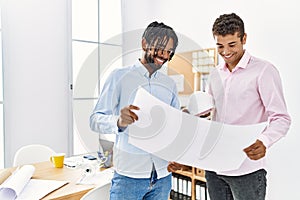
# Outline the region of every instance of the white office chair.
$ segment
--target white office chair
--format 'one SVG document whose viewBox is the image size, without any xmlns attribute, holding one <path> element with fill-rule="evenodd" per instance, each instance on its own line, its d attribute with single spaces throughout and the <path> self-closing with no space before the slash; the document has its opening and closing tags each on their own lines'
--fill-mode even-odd
<svg viewBox="0 0 300 200">
<path fill-rule="evenodd" d="M 93 189 L 88 192 L 83 196 L 82 196 L 80 200 L 109 200 L 110 198 L 110 192 L 111 182 L 107 183 L 105 185 L 99 186 Z"/>
<path fill-rule="evenodd" d="M 28 145 L 24 146 L 17 150 L 14 157 L 13 166 L 18 166 L 27 164 L 31 164 L 37 162 L 49 161 L 51 155 L 55 154 L 55 151 L 49 147 L 44 145 L 38 144 L 31 144 L 33 145 Z"/>
</svg>

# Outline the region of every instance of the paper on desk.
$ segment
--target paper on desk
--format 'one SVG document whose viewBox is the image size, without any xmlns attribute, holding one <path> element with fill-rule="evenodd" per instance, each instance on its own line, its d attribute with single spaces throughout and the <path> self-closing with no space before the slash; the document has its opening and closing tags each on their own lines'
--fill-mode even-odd
<svg viewBox="0 0 300 200">
<path fill-rule="evenodd" d="M 25 165 L 11 175 L 6 181 L 1 184 L 0 189 L 0 199 L 3 200 L 17 199 L 18 200 L 36 200 L 40 199 L 48 194 L 54 190 L 59 188 L 68 183 L 68 182 L 64 181 L 48 180 L 35 179 L 31 179 L 32 176 L 35 170 L 35 167 L 31 165 Z"/>
<path fill-rule="evenodd" d="M 102 171 L 99 171 L 92 174 L 86 173 L 85 172 L 79 180 L 78 180 L 76 184 L 89 185 L 95 185 L 93 184 L 100 186 L 100 185 L 104 185 L 109 182 L 110 182 L 113 176 L 114 172 L 113 168 L 109 168 Z"/>
<path fill-rule="evenodd" d="M 33 174 L 35 170 L 35 167 L 31 165 L 25 165 L 11 175 L 5 182 L 1 184 L 0 189 L 0 199 L 14 199 L 18 196 L 19 196 L 21 192 L 29 181 Z"/>
<path fill-rule="evenodd" d="M 36 200 L 40 199 L 44 197 L 48 194 L 55 190 L 60 188 L 69 183 L 68 182 L 68 181 L 48 180 L 38 179 L 30 179 L 28 183 L 24 189 L 21 193 L 16 199 L 17 200 L 32 200 L 36 199 Z"/>
<path fill-rule="evenodd" d="M 134 145 L 163 159 L 170 161 L 175 161 L 184 164 L 208 170 L 218 171 L 216 172 L 233 170 L 238 168 L 246 158 L 246 154 L 243 151 L 243 149 L 253 143 L 266 126 L 266 123 L 240 126 L 220 123 L 200 118 L 180 111 L 168 105 L 154 97 L 142 88 L 137 91 L 133 105 L 138 106 L 141 110 L 135 111 L 139 118 L 135 123 L 129 126 L 129 143 Z"/>
</svg>

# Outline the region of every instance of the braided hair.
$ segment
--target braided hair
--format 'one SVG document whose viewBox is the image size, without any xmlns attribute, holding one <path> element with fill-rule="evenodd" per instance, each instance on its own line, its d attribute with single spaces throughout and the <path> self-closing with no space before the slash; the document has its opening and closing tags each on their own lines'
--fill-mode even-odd
<svg viewBox="0 0 300 200">
<path fill-rule="evenodd" d="M 159 23 L 157 21 L 150 23 L 144 32 L 142 37 L 146 40 L 147 44 L 151 47 L 154 47 L 154 52 L 156 55 L 159 49 L 159 48 L 156 47 L 165 48 L 170 38 L 173 39 L 174 47 L 173 45 L 174 50 L 172 54 L 171 53 L 169 61 L 174 56 L 175 50 L 178 44 L 178 38 L 175 32 L 171 27 L 166 25 L 163 23 Z"/>
</svg>

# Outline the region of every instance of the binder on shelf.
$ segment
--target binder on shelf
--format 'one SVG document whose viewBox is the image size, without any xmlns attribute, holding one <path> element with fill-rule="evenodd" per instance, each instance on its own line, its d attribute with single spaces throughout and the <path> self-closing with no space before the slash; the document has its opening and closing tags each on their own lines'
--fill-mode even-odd
<svg viewBox="0 0 300 200">
<path fill-rule="evenodd" d="M 191 200 L 192 198 L 192 188 L 191 190 L 192 185 L 191 187 L 192 182 L 190 177 L 183 176 L 183 189 L 184 197 L 183 195 L 184 200 Z"/>
<path fill-rule="evenodd" d="M 206 181 L 204 177 L 204 170 L 196 168 L 194 168 L 190 166 L 184 166 L 182 170 L 174 172 L 172 175 L 172 186 L 170 194 L 170 199 L 173 200 L 209 200 L 206 187 Z"/>
<path fill-rule="evenodd" d="M 207 188 L 206 184 L 207 183 L 199 180 L 197 180 L 195 184 L 196 184 L 196 200 L 208 200 Z"/>
<path fill-rule="evenodd" d="M 173 173 L 172 176 L 172 188 L 170 196 L 172 197 L 169 197 L 173 200 L 177 200 L 178 198 L 178 175 Z M 172 191 L 173 189 L 173 193 Z"/>
<path fill-rule="evenodd" d="M 183 178 L 182 180 L 183 176 L 182 175 L 178 175 L 178 180 L 177 178 L 178 182 L 177 181 L 178 185 L 178 200 L 183 200 Z"/>
<path fill-rule="evenodd" d="M 194 199 L 199 200 L 201 199 L 200 192 L 200 185 L 195 184 L 197 185 L 195 186 L 196 190 L 196 198 Z"/>
<path fill-rule="evenodd" d="M 172 175 L 172 186 L 170 194 L 170 199 L 175 200 L 191 200 L 192 198 L 192 182 L 191 178 L 186 176 L 174 173 Z"/>
<path fill-rule="evenodd" d="M 174 199 L 175 188 L 177 187 L 175 182 L 177 181 L 175 180 L 176 178 L 172 173 L 172 182 L 170 194 L 170 199 Z"/>
</svg>

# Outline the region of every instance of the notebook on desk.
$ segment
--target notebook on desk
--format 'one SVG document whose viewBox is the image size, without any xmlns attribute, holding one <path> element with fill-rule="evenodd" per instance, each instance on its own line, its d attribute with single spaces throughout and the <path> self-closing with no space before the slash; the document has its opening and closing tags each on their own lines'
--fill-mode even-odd
<svg viewBox="0 0 300 200">
<path fill-rule="evenodd" d="M 36 179 L 31 179 L 32 176 L 35 170 L 35 167 L 31 165 L 25 165 L 11 174 L 0 186 L 0 199 L 3 200 L 15 200 L 13 199 L 22 200 L 29 199 L 33 200 L 37 200 L 42 198 L 53 191 L 67 184 L 67 181 L 48 180 Z"/>
</svg>

